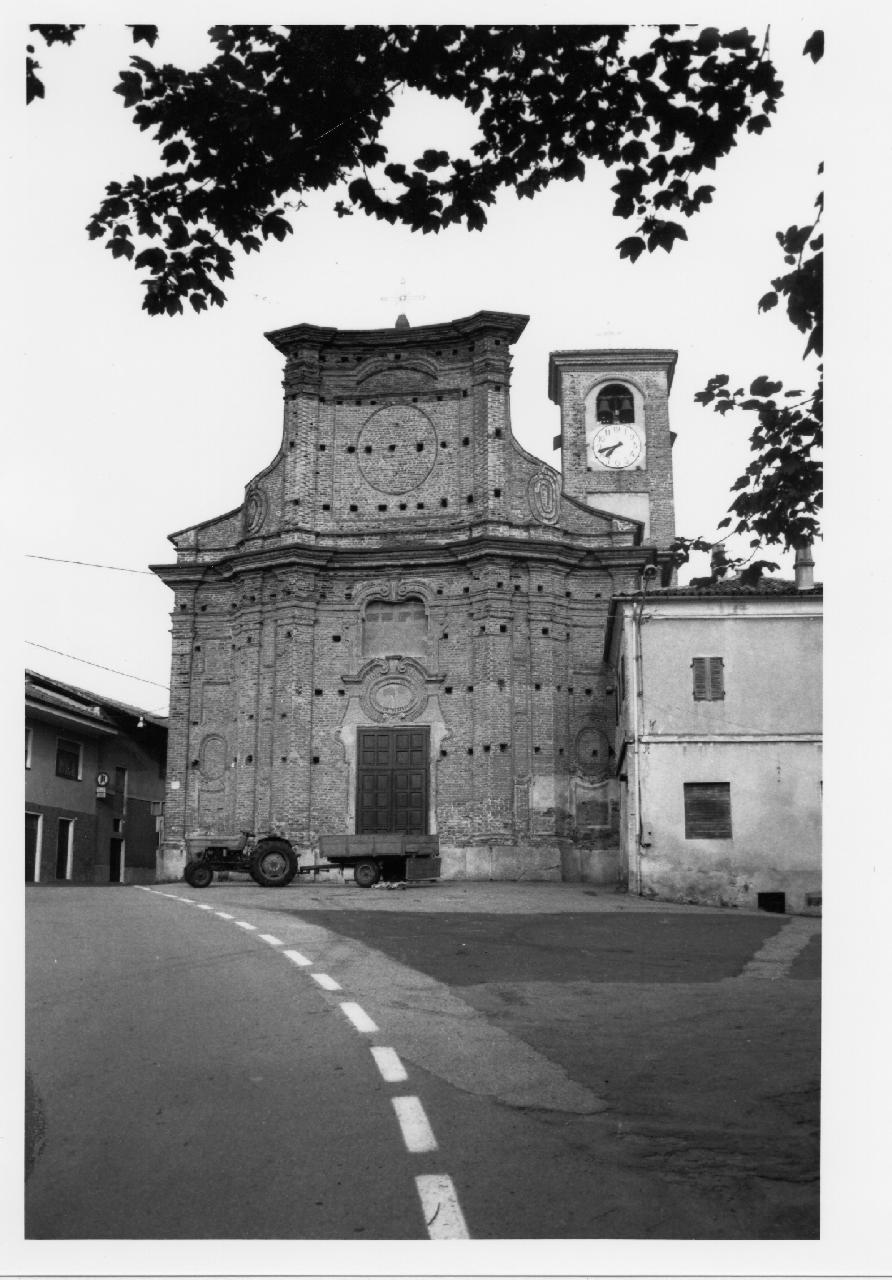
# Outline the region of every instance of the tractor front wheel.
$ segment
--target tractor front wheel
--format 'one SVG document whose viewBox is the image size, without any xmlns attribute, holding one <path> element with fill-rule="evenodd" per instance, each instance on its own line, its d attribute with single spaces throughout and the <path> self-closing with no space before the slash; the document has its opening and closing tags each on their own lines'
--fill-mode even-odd
<svg viewBox="0 0 892 1280">
<path fill-rule="evenodd" d="M 184 877 L 187 883 L 194 888 L 200 889 L 208 887 L 213 879 L 213 870 L 206 862 L 193 860 L 187 863 L 184 872 Z"/>
</svg>

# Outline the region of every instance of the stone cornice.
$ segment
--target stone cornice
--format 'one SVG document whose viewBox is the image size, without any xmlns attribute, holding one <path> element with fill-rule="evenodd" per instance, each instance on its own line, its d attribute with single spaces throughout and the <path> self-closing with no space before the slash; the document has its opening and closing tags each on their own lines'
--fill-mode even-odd
<svg viewBox="0 0 892 1280">
<path fill-rule="evenodd" d="M 613 545 L 587 546 L 533 536 L 520 539 L 491 532 L 478 532 L 461 542 L 447 541 L 435 543 L 387 541 L 385 547 L 337 548 L 301 543 L 230 555 L 212 562 L 198 561 L 149 566 L 170 587 L 196 585 L 207 580 L 208 570 L 213 568 L 215 582 L 225 582 L 248 574 L 294 566 L 319 571 L 358 572 L 404 570 L 409 563 L 413 575 L 492 557 L 557 562 L 569 568 L 638 569 L 654 561 L 655 553 L 653 546 Z M 657 553 L 660 561 L 669 559 L 667 553 Z"/>
<path fill-rule="evenodd" d="M 640 349 L 592 349 L 568 350 L 552 352 L 549 357 L 548 394 L 553 403 L 560 404 L 562 375 L 563 370 L 596 372 L 607 370 L 616 372 L 651 369 L 665 371 L 667 378 L 667 390 L 671 388 L 678 352 L 670 349 L 644 348 Z"/>
<path fill-rule="evenodd" d="M 524 315 L 491 311 L 479 311 L 470 316 L 438 324 L 415 327 L 360 330 L 344 330 L 322 327 L 304 323 L 265 333 L 265 337 L 287 358 L 303 349 L 339 349 L 360 348 L 367 351 L 418 348 L 426 348 L 434 344 L 467 339 L 490 332 L 506 336 L 509 343 L 517 341 L 530 318 Z"/>
</svg>

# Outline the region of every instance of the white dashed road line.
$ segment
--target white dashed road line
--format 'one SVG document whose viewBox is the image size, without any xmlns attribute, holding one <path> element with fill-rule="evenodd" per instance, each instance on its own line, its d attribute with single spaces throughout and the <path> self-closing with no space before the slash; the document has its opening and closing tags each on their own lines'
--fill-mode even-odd
<svg viewBox="0 0 892 1280">
<path fill-rule="evenodd" d="M 469 1239 L 469 1232 L 460 1208 L 455 1188 L 449 1175 L 435 1174 L 417 1176 L 415 1180 L 429 1237 L 433 1240 L 444 1239 Z"/>
<path fill-rule="evenodd" d="M 371 1051 L 382 1078 L 388 1083 L 396 1083 L 408 1080 L 408 1075 L 402 1063 L 394 1049 L 387 1047 L 372 1047 Z"/>
<path fill-rule="evenodd" d="M 414 1154 L 428 1153 L 438 1149 L 438 1145 L 419 1098 L 414 1096 L 400 1096 L 391 1099 L 407 1150 Z"/>
<path fill-rule="evenodd" d="M 376 1032 L 380 1029 L 358 1003 L 352 1002 L 342 1002 L 340 1006 L 345 1015 L 359 1032 L 372 1033 Z"/>
<path fill-rule="evenodd" d="M 433 1240 L 470 1238 L 452 1179 L 446 1174 L 417 1175 L 415 1180 L 428 1236 Z M 417 1096 L 390 1097 L 409 1154 L 428 1154 L 438 1150 L 438 1144 L 421 1102 Z M 408 1074 L 396 1051 L 391 1047 L 373 1046 L 370 1050 L 382 1079 L 387 1083 L 402 1083 L 408 1080 Z M 784 945 L 764 948 L 747 968 L 758 969 L 767 964 L 776 969 L 790 962 L 792 955 L 802 947 L 807 939 L 796 939 L 799 945 L 794 949 L 788 936 Z M 378 1026 L 358 1003 L 344 1000 L 339 1007 L 357 1031 L 366 1034 L 379 1032 Z M 296 950 L 285 948 L 282 940 L 272 934 L 258 933 L 258 937 L 272 947 L 283 947 L 282 953 L 297 967 L 310 968 L 314 962 Z M 343 990 L 340 984 L 327 973 L 315 972 L 310 975 L 321 988 L 331 992 Z M 201 904 L 177 894 L 146 890 L 207 911 L 215 910 L 210 904 Z M 243 930 L 257 932 L 257 926 L 221 911 L 214 911 L 219 918 L 230 921 Z"/>
<path fill-rule="evenodd" d="M 310 975 L 322 988 L 331 991 L 338 991 L 342 990 L 341 985 L 328 975 L 324 973 L 314 973 Z"/>
</svg>

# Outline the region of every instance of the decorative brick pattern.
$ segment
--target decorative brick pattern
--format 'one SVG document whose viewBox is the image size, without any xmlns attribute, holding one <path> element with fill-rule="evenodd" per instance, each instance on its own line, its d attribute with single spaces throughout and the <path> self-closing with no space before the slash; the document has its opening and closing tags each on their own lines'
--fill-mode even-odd
<svg viewBox="0 0 892 1280">
<path fill-rule="evenodd" d="M 373 724 L 427 724 L 431 740 L 429 829 L 440 834 L 445 874 L 620 877 L 615 760 L 603 759 L 615 680 L 600 662 L 608 607 L 614 592 L 635 588 L 655 549 L 642 544 L 637 524 L 591 508 L 600 485 L 574 460 L 591 374 L 562 365 L 563 477 L 516 445 L 509 422 L 510 352 L 526 318 L 485 311 L 463 320 L 412 330 L 340 331 L 305 325 L 267 335 L 286 358 L 283 439 L 277 458 L 246 486 L 244 508 L 172 535 L 178 562 L 155 569 L 174 591 L 166 866 L 171 876 L 180 869 L 185 834 L 209 828 L 279 830 L 308 858 L 318 852 L 319 836 L 353 829 L 357 729 Z M 648 386 L 648 483 L 659 548 L 673 525 L 665 375 L 645 362 L 635 375 Z M 406 602 L 404 633 L 387 608 Z"/>
</svg>

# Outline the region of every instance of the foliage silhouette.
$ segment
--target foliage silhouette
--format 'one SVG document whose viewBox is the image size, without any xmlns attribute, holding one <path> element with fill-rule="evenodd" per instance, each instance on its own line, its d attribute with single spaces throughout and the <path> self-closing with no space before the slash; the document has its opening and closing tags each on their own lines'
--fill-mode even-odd
<svg viewBox="0 0 892 1280">
<path fill-rule="evenodd" d="M 783 89 L 766 51 L 747 30 L 606 27 L 570 26 L 213 27 L 209 34 L 217 56 L 196 72 L 134 56 L 115 89 L 140 129 L 150 131 L 161 147 L 159 172 L 112 183 L 88 226 L 88 234 L 143 273 L 144 308 L 152 314 L 178 314 L 187 301 L 197 311 L 226 302 L 221 282 L 233 277 L 234 251 L 255 252 L 267 240 L 287 237 L 310 193 L 334 191 L 339 217 L 361 212 L 429 234 L 459 223 L 478 231 L 499 192 L 509 187 L 529 199 L 554 182 L 583 180 L 592 161 L 612 171 L 615 215 L 638 223 L 617 247 L 630 260 L 688 238 L 684 222 L 711 201 L 713 186 L 697 180 L 733 148 L 742 131 L 758 134 L 768 127 Z M 481 137 L 469 159 L 428 148 L 410 167 L 392 162 L 379 138 L 399 85 L 460 102 L 475 114 Z M 77 29 L 37 27 L 45 39 L 73 39 Z M 157 28 L 133 26 L 133 38 L 153 44 Z"/>
</svg>

